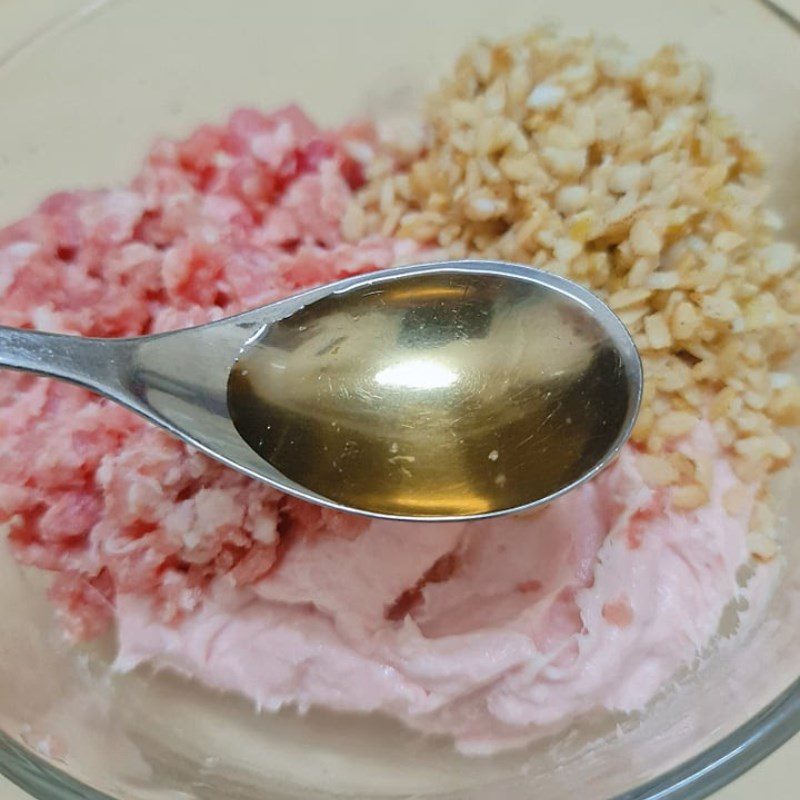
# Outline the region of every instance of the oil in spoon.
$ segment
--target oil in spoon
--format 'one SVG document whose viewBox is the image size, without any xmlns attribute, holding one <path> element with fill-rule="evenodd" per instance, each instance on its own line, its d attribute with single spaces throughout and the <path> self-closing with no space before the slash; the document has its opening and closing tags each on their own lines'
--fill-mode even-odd
<svg viewBox="0 0 800 800">
<path fill-rule="evenodd" d="M 634 401 L 622 358 L 588 308 L 578 300 L 536 283 L 484 274 L 432 273 L 392 282 L 365 285 L 328 296 L 271 325 L 245 347 L 231 371 L 228 384 L 228 411 L 238 432 L 252 449 L 287 477 L 333 501 L 376 513 L 413 517 L 483 514 L 535 502 L 582 478 L 613 446 Z"/>
</svg>

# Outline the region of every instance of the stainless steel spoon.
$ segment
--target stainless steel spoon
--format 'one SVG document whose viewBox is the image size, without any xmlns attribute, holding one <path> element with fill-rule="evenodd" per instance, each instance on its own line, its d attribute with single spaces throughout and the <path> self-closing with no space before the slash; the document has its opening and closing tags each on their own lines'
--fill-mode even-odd
<svg viewBox="0 0 800 800">
<path fill-rule="evenodd" d="M 381 517 L 437 521 L 486 517 L 530 508 L 548 502 L 595 475 L 613 459 L 631 433 L 641 398 L 642 370 L 637 350 L 620 320 L 592 293 L 551 273 L 500 262 L 462 261 L 397 268 L 339 281 L 218 322 L 170 333 L 127 339 L 92 339 L 0 327 L 0 365 L 74 382 L 122 404 L 223 463 L 286 492 L 326 506 Z"/>
</svg>

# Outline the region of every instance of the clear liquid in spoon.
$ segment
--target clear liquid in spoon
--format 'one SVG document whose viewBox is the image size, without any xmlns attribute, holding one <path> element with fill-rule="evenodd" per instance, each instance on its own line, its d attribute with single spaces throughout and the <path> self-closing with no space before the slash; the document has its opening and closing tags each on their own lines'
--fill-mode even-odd
<svg viewBox="0 0 800 800">
<path fill-rule="evenodd" d="M 414 517 L 483 514 L 531 503 L 569 485 L 591 470 L 613 445 L 633 401 L 621 358 L 589 311 L 575 299 L 533 283 L 489 275 L 435 273 L 335 293 L 268 327 L 242 351 L 229 376 L 228 409 L 237 431 L 257 453 L 287 477 L 331 500 L 377 513 Z"/>
</svg>

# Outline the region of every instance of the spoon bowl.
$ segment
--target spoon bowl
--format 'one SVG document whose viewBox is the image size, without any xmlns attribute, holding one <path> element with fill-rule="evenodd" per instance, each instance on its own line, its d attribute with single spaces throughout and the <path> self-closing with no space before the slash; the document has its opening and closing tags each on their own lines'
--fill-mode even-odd
<svg viewBox="0 0 800 800">
<path fill-rule="evenodd" d="M 380 517 L 438 521 L 487 517 L 538 506 L 581 484 L 609 464 L 630 435 L 640 403 L 643 372 L 636 348 L 620 320 L 592 293 L 551 273 L 501 262 L 461 261 L 403 267 L 345 279 L 218 322 L 170 333 L 127 339 L 93 339 L 0 328 L 0 364 L 78 383 L 124 405 L 229 466 L 301 498 L 330 507 Z"/>
</svg>

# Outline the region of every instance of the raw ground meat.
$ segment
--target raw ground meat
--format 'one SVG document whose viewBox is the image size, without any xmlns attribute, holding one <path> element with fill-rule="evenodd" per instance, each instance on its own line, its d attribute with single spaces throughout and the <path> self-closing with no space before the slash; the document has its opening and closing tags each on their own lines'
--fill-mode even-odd
<svg viewBox="0 0 800 800">
<path fill-rule="evenodd" d="M 0 324 L 99 337 L 135 336 L 199 324 L 267 303 L 305 287 L 348 275 L 387 267 L 413 253 L 414 245 L 375 236 L 354 245 L 341 241 L 339 222 L 353 191 L 363 182 L 362 165 L 350 153 L 369 153 L 373 135 L 370 126 L 355 126 L 335 132 L 319 130 L 298 108 L 291 106 L 267 115 L 246 109 L 236 111 L 225 126 L 203 126 L 184 141 L 158 140 L 129 189 L 60 193 L 47 198 L 33 214 L 0 231 Z M 19 561 L 58 573 L 50 592 L 67 633 L 78 641 L 101 634 L 112 620 L 114 597 L 121 592 L 149 598 L 162 621 L 173 622 L 197 607 L 214 583 L 226 577 L 238 586 L 254 583 L 270 570 L 279 552 L 281 531 L 302 531 L 302 535 L 358 529 L 362 522 L 297 501 L 218 465 L 120 408 L 81 389 L 58 382 L 3 371 L 0 375 L 0 519 L 10 521 L 9 544 Z"/>
</svg>

